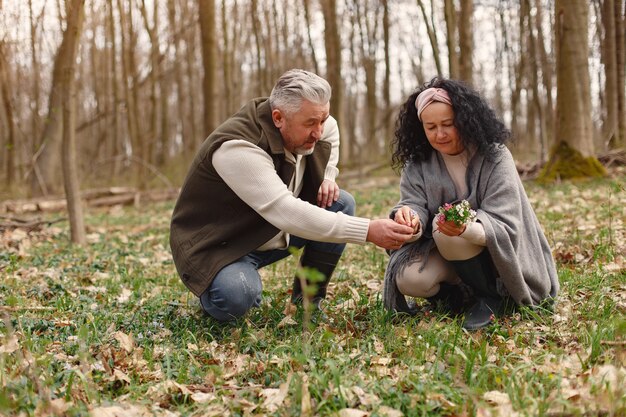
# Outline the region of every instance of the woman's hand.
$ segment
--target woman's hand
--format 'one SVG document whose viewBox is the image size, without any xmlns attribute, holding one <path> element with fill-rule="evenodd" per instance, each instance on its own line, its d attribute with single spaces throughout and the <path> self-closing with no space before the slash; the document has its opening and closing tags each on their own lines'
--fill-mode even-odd
<svg viewBox="0 0 626 417">
<path fill-rule="evenodd" d="M 436 225 L 437 223 L 437 230 L 442 233 L 448 236 L 459 236 L 464 232 L 466 228 L 465 224 L 458 226 L 455 222 L 451 221 L 443 221 L 437 220 Z"/>
<path fill-rule="evenodd" d="M 414 232 L 412 233 L 414 234 L 418 233 L 420 229 L 421 225 L 419 218 L 415 210 L 412 209 L 408 206 L 403 206 L 397 210 L 395 214 L 394 219 L 397 223 L 412 227 Z"/>
</svg>

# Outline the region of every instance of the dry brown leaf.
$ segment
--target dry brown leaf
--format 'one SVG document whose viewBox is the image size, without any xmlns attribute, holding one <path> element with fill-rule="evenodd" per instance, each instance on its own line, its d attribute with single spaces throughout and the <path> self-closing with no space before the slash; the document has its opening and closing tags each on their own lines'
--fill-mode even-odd
<svg viewBox="0 0 626 417">
<path fill-rule="evenodd" d="M 188 396 L 192 396 L 192 392 L 184 385 L 178 383 L 172 380 L 167 380 L 153 386 L 149 388 L 146 394 L 149 398 L 162 397 L 168 394 L 180 394 Z"/>
<path fill-rule="evenodd" d="M 123 304 L 128 302 L 132 294 L 132 292 L 131 290 L 127 288 L 123 288 L 120 295 L 117 298 L 117 302 Z"/>
<path fill-rule="evenodd" d="M 296 325 L 297 323 L 294 319 L 293 317 L 288 315 L 289 316 L 286 316 L 281 320 L 277 326 L 279 328 L 283 328 L 281 327 Z"/>
<path fill-rule="evenodd" d="M 193 392 L 195 393 L 191 394 L 191 398 L 194 402 L 199 403 L 209 403 L 217 399 L 216 395 L 212 393 L 200 392 Z"/>
<path fill-rule="evenodd" d="M 301 417 L 308 417 L 313 415 L 313 409 L 311 401 L 311 397 L 309 391 L 308 376 L 305 374 L 302 375 L 301 399 Z"/>
<path fill-rule="evenodd" d="M 511 402 L 508 394 L 497 391 L 488 391 L 490 392 L 486 392 L 483 396 L 483 399 L 493 404 L 500 405 L 504 405 L 511 404 Z"/>
<path fill-rule="evenodd" d="M 143 408 L 133 405 L 115 405 L 111 406 L 99 407 L 91 410 L 90 415 L 92 417 L 148 417 L 153 415 L 147 409 Z"/>
<path fill-rule="evenodd" d="M 132 335 L 128 335 L 120 331 L 118 331 L 113 334 L 114 338 L 118 341 L 120 345 L 127 353 L 131 353 L 133 351 L 134 347 L 134 341 Z"/>
<path fill-rule="evenodd" d="M 387 406 L 382 406 L 378 408 L 378 413 L 383 416 L 386 417 L 403 417 L 404 415 L 401 411 Z"/>
<path fill-rule="evenodd" d="M 339 416 L 342 417 L 367 417 L 370 415 L 368 412 L 356 409 L 350 408 L 346 408 L 339 411 Z"/>
<path fill-rule="evenodd" d="M 1 345 L 0 346 L 0 353 L 5 353 L 9 354 L 14 352 L 18 350 L 19 348 L 19 344 L 18 339 L 16 334 L 12 334 L 6 342 L 5 344 Z"/>
<path fill-rule="evenodd" d="M 121 369 L 116 368 L 115 370 L 114 368 L 113 374 L 110 378 L 111 381 L 121 381 L 125 382 L 129 384 L 131 383 L 131 381 L 127 374 L 120 370 Z"/>
<path fill-rule="evenodd" d="M 381 401 L 379 397 L 375 395 L 370 393 L 366 393 L 361 387 L 357 386 L 353 386 L 351 389 L 353 393 L 357 396 L 361 405 L 367 406 L 371 406 L 380 403 Z"/>
</svg>

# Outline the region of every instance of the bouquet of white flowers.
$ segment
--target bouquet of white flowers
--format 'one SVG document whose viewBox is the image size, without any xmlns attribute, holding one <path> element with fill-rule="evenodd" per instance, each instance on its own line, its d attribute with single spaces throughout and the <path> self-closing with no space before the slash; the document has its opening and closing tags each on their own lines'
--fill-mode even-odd
<svg viewBox="0 0 626 417">
<path fill-rule="evenodd" d="M 476 217 L 476 213 L 471 207 L 467 200 L 462 200 L 461 202 L 454 204 L 446 203 L 438 208 L 438 221 L 442 222 L 447 221 L 454 222 L 458 227 L 473 221 Z"/>
</svg>

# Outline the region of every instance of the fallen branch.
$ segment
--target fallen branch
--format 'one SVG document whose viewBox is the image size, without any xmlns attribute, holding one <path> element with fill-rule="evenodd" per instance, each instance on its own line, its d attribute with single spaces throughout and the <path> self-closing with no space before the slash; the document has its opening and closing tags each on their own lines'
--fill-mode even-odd
<svg viewBox="0 0 626 417">
<path fill-rule="evenodd" d="M 67 218 L 60 218 L 52 220 L 28 220 L 10 217 L 0 216 L 0 218 L 8 218 L 9 221 L 0 223 L 0 231 L 9 230 L 19 229 L 23 229 L 28 232 L 40 229 L 42 225 L 50 226 L 55 223 L 67 220 Z"/>
<path fill-rule="evenodd" d="M 32 307 L 24 306 L 0 306 L 0 311 L 16 312 L 17 311 L 51 311 L 56 309 L 54 307 L 38 306 L 30 306 Z"/>
</svg>

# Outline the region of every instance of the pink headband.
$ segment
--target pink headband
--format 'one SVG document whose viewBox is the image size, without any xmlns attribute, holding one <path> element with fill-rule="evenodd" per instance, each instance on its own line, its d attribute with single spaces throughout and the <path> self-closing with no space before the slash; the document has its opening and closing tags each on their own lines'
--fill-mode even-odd
<svg viewBox="0 0 626 417">
<path fill-rule="evenodd" d="M 441 102 L 447 104 L 451 106 L 452 104 L 449 96 L 446 90 L 439 88 L 428 88 L 420 93 L 417 97 L 415 101 L 415 107 L 416 105 L 418 119 L 421 121 L 421 114 L 426 107 L 434 102 Z"/>
</svg>

